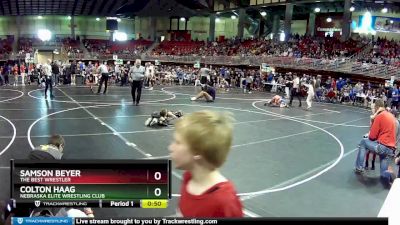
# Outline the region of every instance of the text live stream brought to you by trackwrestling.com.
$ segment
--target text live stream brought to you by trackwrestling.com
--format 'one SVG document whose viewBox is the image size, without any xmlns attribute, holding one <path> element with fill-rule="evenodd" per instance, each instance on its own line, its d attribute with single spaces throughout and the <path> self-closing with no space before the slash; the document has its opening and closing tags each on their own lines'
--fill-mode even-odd
<svg viewBox="0 0 400 225">
<path fill-rule="evenodd" d="M 300 224 L 315 225 L 337 225 L 341 224 L 364 225 L 388 225 L 388 218 L 311 218 L 255 218 L 233 219 L 214 219 L 180 218 L 119 218 L 75 218 L 53 217 L 52 218 L 38 217 L 34 218 L 30 217 L 15 217 L 11 219 L 13 225 L 36 225 L 40 224 L 53 225 L 87 225 L 102 224 L 145 225 L 157 225 L 180 224 L 194 224 L 198 225 L 215 224 L 252 224 L 285 224 L 296 225 Z"/>
</svg>

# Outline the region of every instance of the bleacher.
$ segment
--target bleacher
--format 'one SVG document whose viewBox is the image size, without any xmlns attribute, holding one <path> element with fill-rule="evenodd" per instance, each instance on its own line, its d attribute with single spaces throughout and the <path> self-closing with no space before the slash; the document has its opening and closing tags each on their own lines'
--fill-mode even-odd
<svg viewBox="0 0 400 225">
<path fill-rule="evenodd" d="M 0 60 L 5 60 L 12 52 L 12 50 L 13 38 L 6 38 L 4 39 L 0 39 Z"/>
<path fill-rule="evenodd" d="M 205 46 L 204 42 L 202 41 L 164 41 L 160 43 L 160 44 L 157 48 L 153 50 L 153 54 L 158 55 L 182 55 L 195 54 L 199 54 L 200 50 L 201 47 Z"/>
<path fill-rule="evenodd" d="M 134 56 L 139 55 L 147 50 L 147 48 L 153 44 L 153 42 L 148 40 L 134 40 L 123 42 L 112 42 L 108 40 L 96 39 L 87 39 L 83 41 L 86 48 L 92 56 L 103 57 L 107 57 L 112 58 L 112 55 L 115 54 L 119 55 L 119 58 L 128 58 Z"/>
</svg>

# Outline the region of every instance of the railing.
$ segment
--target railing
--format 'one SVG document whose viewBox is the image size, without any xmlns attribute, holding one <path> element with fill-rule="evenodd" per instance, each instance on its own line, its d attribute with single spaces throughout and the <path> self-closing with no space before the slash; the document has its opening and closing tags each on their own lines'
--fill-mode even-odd
<svg viewBox="0 0 400 225">
<path fill-rule="evenodd" d="M 104 53 L 88 52 L 89 57 L 87 58 L 84 59 L 86 60 L 112 60 L 114 54 L 111 53 Z M 129 60 L 131 61 L 138 58 L 142 58 L 142 56 L 141 54 L 129 53 L 118 53 L 120 54 L 115 53 L 118 57 L 118 59 Z"/>
<path fill-rule="evenodd" d="M 8 60 L 10 58 L 10 54 L 0 54 L 0 60 Z"/>
<path fill-rule="evenodd" d="M 399 66 L 372 64 L 356 62 L 348 58 L 341 58 L 332 60 L 326 59 L 297 58 L 289 57 L 259 56 L 172 56 L 162 55 L 158 56 L 142 54 L 142 55 L 132 53 L 128 54 L 117 54 L 119 59 L 128 60 L 132 61 L 137 58 L 140 58 L 145 61 L 151 61 L 158 60 L 161 62 L 167 62 L 191 64 L 199 61 L 204 64 L 215 65 L 226 65 L 237 66 L 241 65 L 252 66 L 258 66 L 262 63 L 266 63 L 271 66 L 276 67 L 299 69 L 311 69 L 315 70 L 339 72 L 362 75 L 384 79 L 388 79 L 392 76 L 400 77 L 400 68 Z M 76 54 L 69 56 L 69 59 L 82 60 L 111 60 L 113 55 L 114 54 L 101 54 L 91 52 L 89 58 L 86 58 L 84 54 Z"/>
<path fill-rule="evenodd" d="M 381 78 L 390 79 L 390 76 L 400 76 L 400 67 L 389 65 L 360 63 L 358 62 L 353 62 L 348 59 L 337 59 L 333 60 L 321 59 L 297 58 L 283 57 L 257 56 L 247 56 L 243 57 L 239 56 L 143 56 L 142 59 L 148 61 L 158 60 L 161 62 L 168 62 L 191 63 L 198 61 L 202 63 L 209 64 L 234 65 L 261 65 L 261 63 L 266 63 L 272 66 L 279 67 L 289 68 L 312 69 L 326 71 L 331 71 L 349 73 Z"/>
</svg>

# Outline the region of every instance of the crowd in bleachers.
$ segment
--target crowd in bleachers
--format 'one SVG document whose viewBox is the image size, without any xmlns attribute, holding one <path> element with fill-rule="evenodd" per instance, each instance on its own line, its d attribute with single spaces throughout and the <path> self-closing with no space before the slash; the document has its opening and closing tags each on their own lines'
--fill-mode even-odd
<svg viewBox="0 0 400 225">
<path fill-rule="evenodd" d="M 12 52 L 12 46 L 13 40 L 8 38 L 4 38 L 6 39 L 0 39 L 0 59 L 2 59 L 8 57 Z"/>
<path fill-rule="evenodd" d="M 70 38 L 66 38 L 61 40 L 64 51 L 67 53 L 68 57 L 73 58 L 83 58 L 83 51 L 80 47 L 80 40 L 75 40 Z"/>
<path fill-rule="evenodd" d="M 19 55 L 23 55 L 27 53 L 31 53 L 31 55 L 34 51 L 33 45 L 35 42 L 39 42 L 41 40 L 34 38 L 30 38 L 21 37 L 18 41 L 18 53 Z"/>
<path fill-rule="evenodd" d="M 117 54 L 121 58 L 128 58 L 137 56 L 145 52 L 147 49 L 153 42 L 151 41 L 141 39 L 137 40 L 133 40 L 124 42 L 113 42 L 108 40 L 96 39 L 85 39 L 83 42 L 85 47 L 89 52 L 93 56 L 100 57 L 98 56 L 108 57 L 112 58 L 112 55 Z"/>
<path fill-rule="evenodd" d="M 384 39 L 386 38 L 377 38 L 377 40 L 371 43 L 372 47 L 371 50 L 365 53 L 357 59 L 359 60 L 357 61 L 375 64 L 382 64 L 389 65 L 400 66 L 400 43 L 399 41 Z"/>
<path fill-rule="evenodd" d="M 285 43 L 275 39 L 266 39 L 262 38 L 258 39 L 252 39 L 241 41 L 238 39 L 231 39 L 227 40 L 210 42 L 194 41 L 163 41 L 157 48 L 153 50 L 153 55 L 172 55 L 215 56 L 282 56 L 286 57 L 328 59 L 343 57 L 348 57 L 361 51 L 364 46 L 370 42 L 366 39 L 361 39 L 357 40 L 349 39 L 348 41 L 342 42 L 338 38 L 332 37 L 325 37 L 325 38 L 294 35 Z"/>
</svg>

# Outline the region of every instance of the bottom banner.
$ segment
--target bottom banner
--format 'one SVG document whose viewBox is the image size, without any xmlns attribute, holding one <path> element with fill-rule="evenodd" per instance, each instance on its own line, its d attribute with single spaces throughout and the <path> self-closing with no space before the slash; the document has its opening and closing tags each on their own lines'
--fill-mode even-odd
<svg viewBox="0 0 400 225">
<path fill-rule="evenodd" d="M 232 219 L 216 219 L 178 218 L 108 218 L 104 219 L 98 218 L 77 218 L 45 217 L 36 217 L 32 218 L 20 217 L 15 217 L 11 220 L 13 225 L 39 225 L 37 224 L 56 225 L 60 224 L 63 225 L 102 224 L 143 225 L 159 225 L 182 224 L 214 225 L 217 224 L 264 224 L 280 224 L 297 225 L 301 224 L 314 225 L 341 225 L 344 223 L 355 225 L 388 225 L 388 218 L 311 218 L 254 218 Z"/>
</svg>

